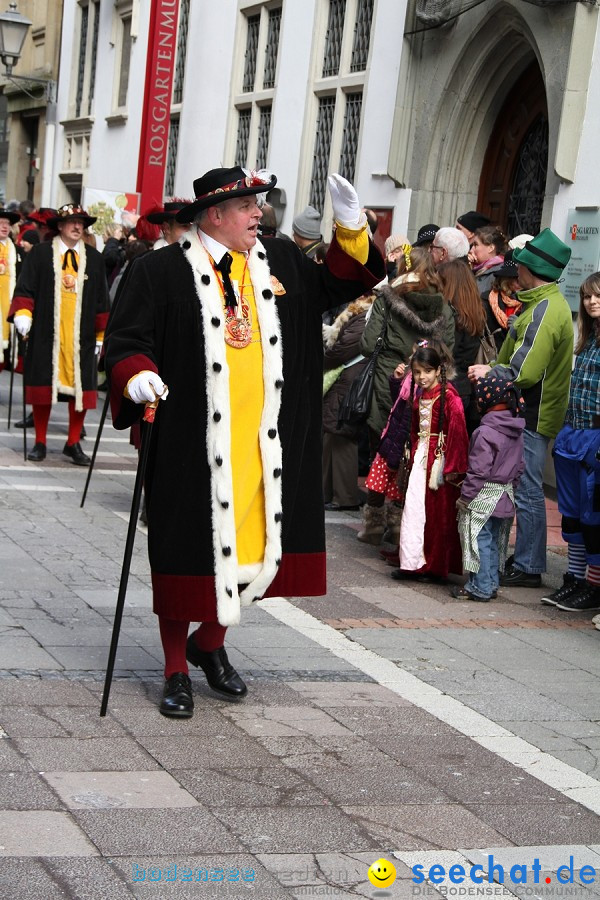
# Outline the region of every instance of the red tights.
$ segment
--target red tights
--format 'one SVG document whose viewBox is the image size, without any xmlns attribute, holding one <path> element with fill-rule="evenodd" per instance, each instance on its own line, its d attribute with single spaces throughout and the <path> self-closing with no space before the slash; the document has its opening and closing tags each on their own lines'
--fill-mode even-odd
<svg viewBox="0 0 600 900">
<path fill-rule="evenodd" d="M 51 404 L 33 404 L 32 408 L 35 430 L 35 442 L 45 444 L 47 440 L 47 430 L 51 409 Z M 68 400 L 69 426 L 67 444 L 72 445 L 80 441 L 81 433 L 85 417 L 86 411 L 76 411 L 74 400 Z"/>
<path fill-rule="evenodd" d="M 159 616 L 159 625 L 161 638 L 165 659 L 165 667 L 164 674 L 167 679 L 176 672 L 189 673 L 186 657 L 186 645 L 190 622 L 169 619 L 163 616 Z M 223 646 L 227 628 L 213 622 L 205 622 L 193 633 L 193 637 L 199 649 L 208 652 L 218 649 Z"/>
</svg>

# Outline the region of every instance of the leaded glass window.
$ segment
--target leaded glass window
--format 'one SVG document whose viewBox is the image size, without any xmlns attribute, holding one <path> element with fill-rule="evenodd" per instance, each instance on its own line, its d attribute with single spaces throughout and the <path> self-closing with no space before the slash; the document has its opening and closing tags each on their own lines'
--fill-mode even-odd
<svg viewBox="0 0 600 900">
<path fill-rule="evenodd" d="M 174 77 L 173 101 L 176 105 L 182 102 L 187 46 L 187 41 L 189 22 L 190 0 L 180 0 L 177 46 L 177 56 Z"/>
<path fill-rule="evenodd" d="M 165 185 L 164 190 L 165 196 L 174 196 L 174 188 L 179 136 L 179 118 L 178 116 L 171 119 L 169 133 L 167 159 L 165 175 Z"/>
<path fill-rule="evenodd" d="M 281 21 L 281 7 L 269 11 L 267 40 L 265 52 L 265 63 L 263 79 L 263 89 L 273 88 L 275 84 L 275 80 L 279 41 Z"/>
<path fill-rule="evenodd" d="M 342 40 L 344 24 L 346 0 L 329 0 L 329 12 L 327 30 L 326 34 L 322 76 L 325 77 L 338 74 L 340 65 Z"/>
<path fill-rule="evenodd" d="M 540 228 L 548 164 L 548 145 L 549 135 L 548 122 L 545 116 L 541 115 L 530 128 L 521 145 L 510 199 L 508 217 L 508 234 L 537 234 Z"/>
<path fill-rule="evenodd" d="M 90 76 L 88 98 L 88 114 L 91 114 L 95 88 L 96 69 L 99 28 L 99 0 L 92 5 L 94 18 L 93 25 L 90 70 Z"/>
<path fill-rule="evenodd" d="M 128 88 L 131 52 L 131 32 L 132 16 L 122 17 L 122 31 L 121 54 L 119 77 L 118 98 L 118 108 L 126 107 Z"/>
<path fill-rule="evenodd" d="M 81 116 L 81 110 L 83 95 L 85 72 L 86 55 L 88 26 L 88 19 L 89 9 L 87 5 L 81 8 L 81 19 L 80 40 L 78 64 L 76 93 L 75 110 L 75 117 Z"/>
<path fill-rule="evenodd" d="M 350 182 L 354 182 L 362 104 L 362 93 L 354 93 L 346 95 L 346 105 L 344 121 L 343 140 L 340 158 L 339 173 Z"/>
<path fill-rule="evenodd" d="M 246 166 L 247 162 L 249 137 L 251 117 L 251 109 L 239 109 L 238 127 L 236 147 L 235 164 L 238 166 Z"/>
<path fill-rule="evenodd" d="M 373 12 L 373 0 L 359 0 L 353 38 L 353 45 L 350 70 L 353 72 L 365 70 L 367 65 Z"/>
<path fill-rule="evenodd" d="M 248 25 L 245 59 L 243 82 L 243 92 L 250 92 L 254 90 L 256 71 L 260 21 L 260 15 L 249 16 L 247 21 Z"/>
<path fill-rule="evenodd" d="M 333 123 L 335 108 L 335 96 L 319 97 L 319 107 L 318 111 L 316 135 L 311 181 L 310 204 L 316 208 L 319 212 L 323 211 L 325 198 L 326 182 L 328 173 Z"/>
<path fill-rule="evenodd" d="M 258 135 L 257 154 L 256 163 L 258 170 L 266 167 L 270 133 L 272 106 L 260 106 L 260 117 Z"/>
</svg>

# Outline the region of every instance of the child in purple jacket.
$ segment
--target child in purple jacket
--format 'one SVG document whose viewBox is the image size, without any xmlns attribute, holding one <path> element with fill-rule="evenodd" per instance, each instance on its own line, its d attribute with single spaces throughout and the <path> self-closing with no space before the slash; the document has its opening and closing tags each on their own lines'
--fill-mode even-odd
<svg viewBox="0 0 600 900">
<path fill-rule="evenodd" d="M 482 416 L 481 424 L 472 434 L 469 450 L 468 470 L 457 503 L 464 569 L 469 576 L 464 587 L 455 586 L 451 591 L 452 597 L 485 602 L 496 597 L 499 583 L 499 570 L 504 570 L 511 524 L 515 511 L 513 492 L 524 469 L 523 449 L 524 403 L 519 390 L 513 383 L 493 375 L 477 380 L 475 391 L 477 404 Z"/>
</svg>

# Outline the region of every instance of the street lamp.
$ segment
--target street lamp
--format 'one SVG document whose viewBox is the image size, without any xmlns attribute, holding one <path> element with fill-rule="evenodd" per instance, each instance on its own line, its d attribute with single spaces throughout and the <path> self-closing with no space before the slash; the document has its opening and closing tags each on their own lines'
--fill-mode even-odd
<svg viewBox="0 0 600 900">
<path fill-rule="evenodd" d="M 11 76 L 13 68 L 19 59 L 26 36 L 32 22 L 18 12 L 15 0 L 11 0 L 9 7 L 5 12 L 0 14 L 0 57 L 5 67 L 7 76 Z"/>
</svg>

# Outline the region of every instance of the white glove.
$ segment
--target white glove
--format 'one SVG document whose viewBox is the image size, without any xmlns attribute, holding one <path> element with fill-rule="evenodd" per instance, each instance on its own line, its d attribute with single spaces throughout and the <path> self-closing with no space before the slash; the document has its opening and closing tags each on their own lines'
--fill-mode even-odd
<svg viewBox="0 0 600 900">
<path fill-rule="evenodd" d="M 14 321 L 14 325 L 17 331 L 22 337 L 26 337 L 30 330 L 32 323 L 32 317 L 25 315 L 15 315 L 13 321 Z"/>
<path fill-rule="evenodd" d="M 366 215 L 362 212 L 355 188 L 344 178 L 338 174 L 334 174 L 328 177 L 328 184 L 331 196 L 334 218 L 339 224 L 350 229 L 360 229 L 366 222 Z"/>
<path fill-rule="evenodd" d="M 168 389 L 158 374 L 151 371 L 144 371 L 135 376 L 129 383 L 127 387 L 127 391 L 131 400 L 137 404 L 153 402 L 159 397 L 164 400 L 168 395 Z"/>
<path fill-rule="evenodd" d="M 103 343 L 102 341 L 96 341 L 95 348 L 95 355 L 98 356 L 100 355 L 102 349 Z"/>
</svg>

